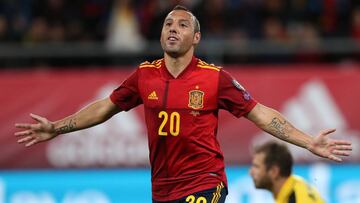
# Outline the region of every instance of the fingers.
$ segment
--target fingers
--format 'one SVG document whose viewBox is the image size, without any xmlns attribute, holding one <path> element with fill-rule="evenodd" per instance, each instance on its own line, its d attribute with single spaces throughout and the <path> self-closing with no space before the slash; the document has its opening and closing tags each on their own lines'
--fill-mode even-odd
<svg viewBox="0 0 360 203">
<path fill-rule="evenodd" d="M 36 128 L 37 125 L 33 124 L 25 123 L 16 123 L 15 126 L 17 128 L 29 129 L 33 129 Z M 43 124 L 47 122 L 47 119 L 31 113 L 30 116 L 35 120 L 41 124 Z"/>
<path fill-rule="evenodd" d="M 334 147 L 332 151 L 332 154 L 336 155 L 345 156 L 350 156 L 352 150 L 352 146 L 350 145 L 338 145 L 334 146 Z"/>
<path fill-rule="evenodd" d="M 349 151 L 337 150 L 333 150 L 333 152 L 332 153 L 336 155 L 345 156 L 349 156 L 351 152 Z"/>
<path fill-rule="evenodd" d="M 352 145 L 352 143 L 348 141 L 344 140 L 334 140 L 334 144 L 337 145 L 347 145 L 348 146 Z"/>
<path fill-rule="evenodd" d="M 328 159 L 338 162 L 342 162 L 342 159 L 338 157 L 336 157 L 336 156 L 331 154 L 331 155 L 328 156 Z"/>
<path fill-rule="evenodd" d="M 18 140 L 17 142 L 20 144 L 25 143 L 25 147 L 28 147 L 33 145 L 39 142 L 39 140 L 32 136 L 27 136 L 23 138 Z"/>
<path fill-rule="evenodd" d="M 25 130 L 27 131 L 23 131 L 14 133 L 15 136 L 21 136 L 30 135 L 34 132 L 30 130 Z"/>
<path fill-rule="evenodd" d="M 351 152 L 347 151 L 334 150 L 332 153 L 334 154 L 330 154 L 328 157 L 328 159 L 338 162 L 342 162 L 342 159 L 336 156 L 337 155 L 344 156 L 348 156 L 351 154 L 349 153 Z"/>
<path fill-rule="evenodd" d="M 352 146 L 350 145 L 336 145 L 335 148 L 337 150 L 353 151 L 352 150 Z"/>
<path fill-rule="evenodd" d="M 346 142 L 339 142 L 343 144 L 341 145 L 335 145 L 331 153 L 328 157 L 330 159 L 337 162 L 341 162 L 343 160 L 337 156 L 350 156 L 352 150 L 352 146 Z"/>
<path fill-rule="evenodd" d="M 338 156 L 350 156 L 352 149 L 351 143 L 349 143 L 345 141 L 340 141 L 338 142 L 334 142 L 333 146 L 330 149 L 330 156 L 329 154 L 328 158 L 335 161 L 342 161 Z"/>
<path fill-rule="evenodd" d="M 38 121 L 38 122 L 43 124 L 46 123 L 46 119 L 42 117 L 35 114 L 30 113 L 30 115 L 34 120 Z"/>
<path fill-rule="evenodd" d="M 25 143 L 25 147 L 29 147 L 37 143 L 39 141 L 35 139 L 30 142 L 26 144 Z"/>
<path fill-rule="evenodd" d="M 31 124 L 23 123 L 16 123 L 15 126 L 17 128 L 31 129 Z"/>
<path fill-rule="evenodd" d="M 21 144 L 22 143 L 27 142 L 33 139 L 35 139 L 31 136 L 27 136 L 23 138 L 18 140 L 17 142 Z"/>
</svg>

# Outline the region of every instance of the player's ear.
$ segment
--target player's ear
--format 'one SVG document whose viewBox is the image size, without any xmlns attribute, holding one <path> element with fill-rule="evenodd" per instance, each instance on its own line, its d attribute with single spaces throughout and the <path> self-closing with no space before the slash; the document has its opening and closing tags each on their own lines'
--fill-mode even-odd
<svg viewBox="0 0 360 203">
<path fill-rule="evenodd" d="M 269 173 L 271 176 L 271 177 L 275 178 L 279 176 L 280 174 L 280 168 L 276 165 L 272 165 L 269 169 Z"/>
<path fill-rule="evenodd" d="M 201 37 L 201 33 L 199 32 L 195 32 L 193 40 L 193 45 L 197 46 L 195 45 L 199 44 Z"/>
</svg>

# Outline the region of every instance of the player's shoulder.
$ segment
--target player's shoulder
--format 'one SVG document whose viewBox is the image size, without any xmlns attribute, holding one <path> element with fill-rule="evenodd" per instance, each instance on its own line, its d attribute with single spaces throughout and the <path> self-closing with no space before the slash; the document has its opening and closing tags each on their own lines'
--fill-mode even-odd
<svg viewBox="0 0 360 203">
<path fill-rule="evenodd" d="M 215 64 L 210 64 L 200 59 L 198 59 L 197 66 L 199 68 L 206 70 L 210 70 L 220 72 L 220 71 L 222 68 L 221 66 L 213 65 Z"/>
<path fill-rule="evenodd" d="M 297 193 L 305 193 L 307 192 L 309 188 L 313 188 L 311 186 L 306 180 L 299 176 L 295 175 L 291 175 L 290 178 L 292 179 L 293 185 L 292 183 L 293 190 Z"/>
<path fill-rule="evenodd" d="M 308 184 L 307 183 L 304 178 L 300 177 L 302 176 L 295 175 L 291 175 L 290 177 L 293 181 L 294 182 L 297 184 L 304 185 Z"/>
<path fill-rule="evenodd" d="M 163 59 L 162 57 L 161 59 L 159 59 L 149 62 L 150 61 L 145 61 L 140 64 L 138 68 L 141 69 L 145 69 L 143 68 L 150 69 L 148 68 L 153 69 L 159 69 L 161 66 Z"/>
<path fill-rule="evenodd" d="M 296 194 L 299 201 L 300 202 L 309 202 L 324 203 L 324 202 L 320 194 L 315 187 L 306 181 L 302 177 L 294 175 L 292 175 L 294 180 L 293 189 Z"/>
</svg>

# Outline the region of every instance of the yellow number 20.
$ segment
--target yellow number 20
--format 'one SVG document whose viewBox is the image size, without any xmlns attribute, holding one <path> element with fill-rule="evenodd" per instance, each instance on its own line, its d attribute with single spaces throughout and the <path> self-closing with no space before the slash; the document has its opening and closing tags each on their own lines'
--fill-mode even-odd
<svg viewBox="0 0 360 203">
<path fill-rule="evenodd" d="M 179 135 L 180 127 L 180 114 L 177 112 L 173 112 L 170 114 L 169 131 L 170 131 L 169 133 L 173 136 L 177 136 Z M 158 130 L 158 134 L 161 136 L 167 136 L 168 134 L 168 132 L 164 131 L 164 128 L 167 123 L 168 123 L 169 117 L 168 113 L 164 111 L 160 111 L 158 117 L 163 119 L 160 125 Z"/>
<path fill-rule="evenodd" d="M 184 200 L 188 203 L 207 203 L 207 201 L 205 197 L 201 196 L 196 199 L 197 198 L 193 195 L 190 195 Z"/>
</svg>

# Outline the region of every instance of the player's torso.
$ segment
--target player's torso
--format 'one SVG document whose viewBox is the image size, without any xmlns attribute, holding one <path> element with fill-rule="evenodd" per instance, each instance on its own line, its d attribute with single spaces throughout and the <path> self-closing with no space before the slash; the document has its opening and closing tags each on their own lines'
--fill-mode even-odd
<svg viewBox="0 0 360 203">
<path fill-rule="evenodd" d="M 193 164 L 199 164 L 197 168 L 202 169 L 207 163 L 208 159 L 214 156 L 218 153 L 219 147 L 215 137 L 217 125 L 217 98 L 218 90 L 219 70 L 196 67 L 189 71 L 183 77 L 175 78 L 167 77 L 161 69 L 166 67 L 144 67 L 139 69 L 139 90 L 144 104 L 147 127 L 149 139 L 150 159 L 153 168 L 153 175 L 163 177 L 176 176 L 181 173 L 187 172 L 191 173 L 196 171 L 191 170 L 187 170 L 187 167 L 194 167 Z M 197 161 L 201 159 L 204 161 Z"/>
</svg>

